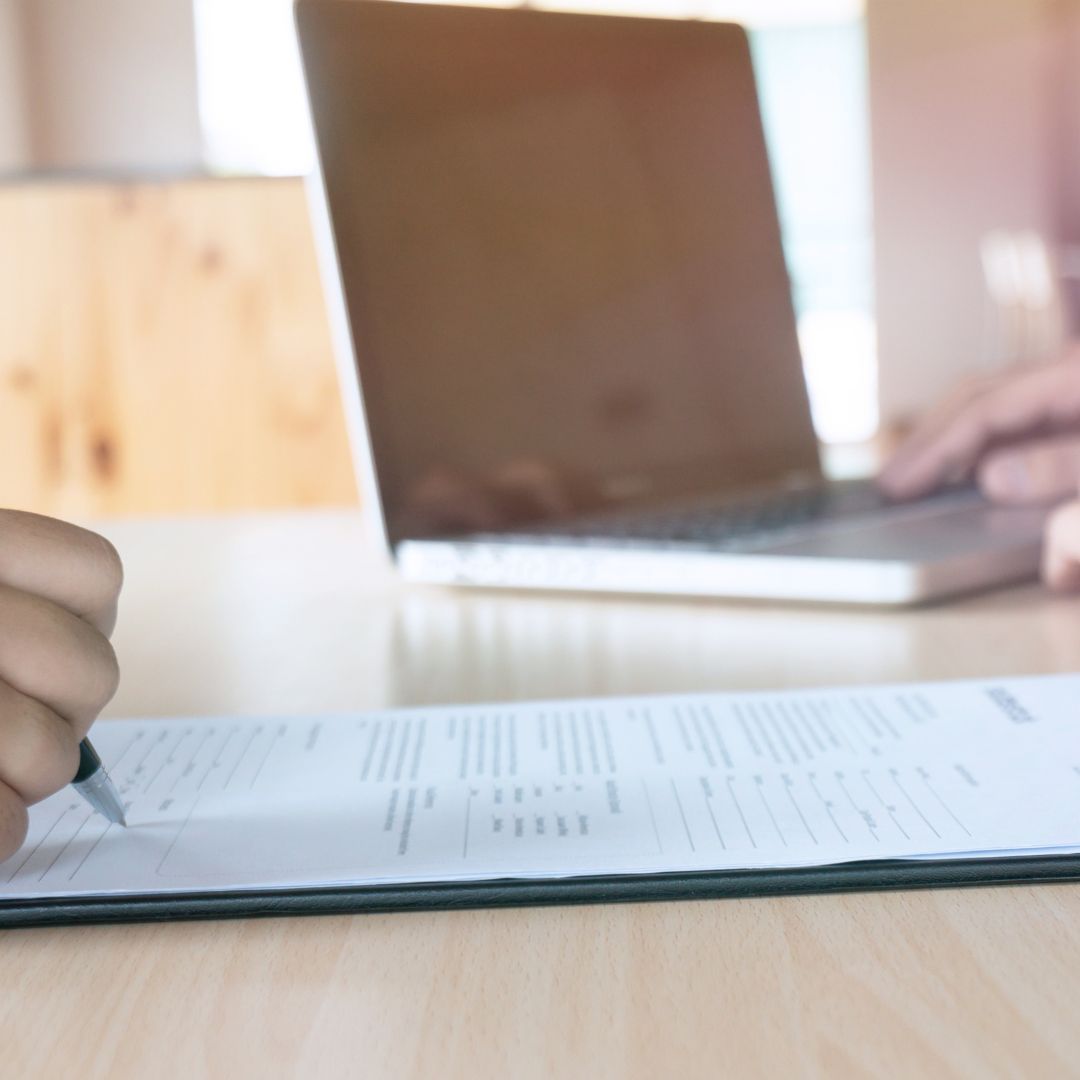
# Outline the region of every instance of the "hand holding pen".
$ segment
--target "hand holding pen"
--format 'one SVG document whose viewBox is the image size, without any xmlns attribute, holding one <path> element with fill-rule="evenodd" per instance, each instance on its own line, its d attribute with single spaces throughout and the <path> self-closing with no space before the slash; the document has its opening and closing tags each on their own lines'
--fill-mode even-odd
<svg viewBox="0 0 1080 1080">
<path fill-rule="evenodd" d="M 96 808 L 119 819 L 124 811 L 114 790 L 107 786 L 91 746 L 82 744 L 92 723 L 118 687 L 118 665 L 109 638 L 115 622 L 122 577 L 121 562 L 109 542 L 89 531 L 30 514 L 0 510 L 0 860 L 12 855 L 23 841 L 27 826 L 27 807 L 78 779 L 77 788 Z"/>
</svg>

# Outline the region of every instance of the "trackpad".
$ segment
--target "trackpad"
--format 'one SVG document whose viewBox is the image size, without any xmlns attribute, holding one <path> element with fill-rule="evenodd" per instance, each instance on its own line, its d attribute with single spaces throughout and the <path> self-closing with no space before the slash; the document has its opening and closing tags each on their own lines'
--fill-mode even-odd
<svg viewBox="0 0 1080 1080">
<path fill-rule="evenodd" d="M 977 552 L 997 551 L 1030 547 L 1036 555 L 1040 548 L 1043 525 L 1049 512 L 1047 508 L 997 508 L 984 505 L 953 510 L 921 511 L 913 505 L 911 515 L 891 516 L 886 520 L 827 524 L 780 543 L 763 545 L 759 550 L 774 554 L 915 562 L 941 561 Z"/>
</svg>

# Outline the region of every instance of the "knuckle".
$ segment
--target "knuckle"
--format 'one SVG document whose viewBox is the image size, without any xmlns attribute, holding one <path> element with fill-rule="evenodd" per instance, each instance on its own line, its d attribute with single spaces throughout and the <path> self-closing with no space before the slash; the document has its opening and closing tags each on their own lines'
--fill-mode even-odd
<svg viewBox="0 0 1080 1080">
<path fill-rule="evenodd" d="M 28 826 L 28 816 L 25 804 L 12 790 L 0 783 L 0 861 L 7 859 L 17 851 L 26 837 Z"/>
<path fill-rule="evenodd" d="M 81 686 L 80 699 L 84 701 L 87 708 L 94 716 L 113 698 L 119 686 L 120 670 L 115 651 L 108 639 L 97 631 L 90 631 L 83 644 L 80 678 Z"/>
<path fill-rule="evenodd" d="M 20 624 L 24 631 L 20 653 L 24 664 L 29 665 L 31 656 L 45 674 L 52 674 L 62 661 L 78 660 L 84 649 L 84 628 L 89 626 L 58 606 L 41 598 L 16 592 L 5 594 L 7 613 L 11 620 Z"/>
<path fill-rule="evenodd" d="M 88 541 L 93 562 L 95 577 L 102 592 L 108 599 L 113 600 L 119 597 L 124 581 L 124 569 L 121 557 L 113 544 L 106 538 L 96 533 L 88 533 Z"/>
<path fill-rule="evenodd" d="M 0 652 L 4 655 L 9 683 L 30 699 L 43 701 L 73 722 L 77 729 L 86 727 L 115 694 L 120 682 L 120 670 L 115 650 L 106 635 L 88 623 L 55 605 L 36 598 L 12 593 L 4 622 L 21 628 L 19 636 L 6 638 L 0 632 Z M 0 586 L 0 611 L 5 599 Z M 21 714 L 26 710 L 20 705 L 16 710 Z"/>
<path fill-rule="evenodd" d="M 109 641 L 101 636 L 101 659 L 99 665 L 99 675 L 100 681 L 98 689 L 102 707 L 106 704 L 115 696 L 120 684 L 120 667 L 115 650 Z"/>
<path fill-rule="evenodd" d="M 50 642 L 51 668 L 56 669 L 62 658 L 67 666 L 74 700 L 86 712 L 94 715 L 112 699 L 119 687 L 120 671 L 115 650 L 107 637 L 98 630 L 58 609 L 50 609 L 46 617 L 49 621 L 46 640 Z"/>
<path fill-rule="evenodd" d="M 30 703 L 19 718 L 17 730 L 12 732 L 6 740 L 2 763 L 3 779 L 28 802 L 36 802 L 62 788 L 75 774 L 78 763 L 78 737 L 71 726 L 36 703 Z"/>
</svg>

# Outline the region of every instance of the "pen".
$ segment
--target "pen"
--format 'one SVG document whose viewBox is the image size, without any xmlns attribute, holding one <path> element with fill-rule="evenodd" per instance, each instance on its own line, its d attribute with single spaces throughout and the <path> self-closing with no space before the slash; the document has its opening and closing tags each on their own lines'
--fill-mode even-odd
<svg viewBox="0 0 1080 1080">
<path fill-rule="evenodd" d="M 94 810 L 106 817 L 112 823 L 127 827 L 122 799 L 96 751 L 88 739 L 84 738 L 80 744 L 80 757 L 78 770 L 72 782 L 74 788 Z"/>
</svg>

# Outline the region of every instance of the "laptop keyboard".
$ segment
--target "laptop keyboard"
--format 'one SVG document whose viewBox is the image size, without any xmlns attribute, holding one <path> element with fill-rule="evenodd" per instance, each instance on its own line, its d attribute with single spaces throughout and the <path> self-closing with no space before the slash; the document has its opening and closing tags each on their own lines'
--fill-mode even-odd
<svg viewBox="0 0 1080 1080">
<path fill-rule="evenodd" d="M 791 528 L 821 518 L 828 500 L 823 491 L 787 493 L 780 497 L 715 507 L 644 514 L 618 520 L 583 522 L 551 529 L 552 533 L 563 537 L 661 541 L 708 544 Z"/>
<path fill-rule="evenodd" d="M 577 521 L 546 526 L 541 533 L 512 532 L 482 537 L 490 540 L 557 544 L 571 540 L 577 543 L 614 543 L 706 547 L 712 549 L 742 545 L 760 540 L 774 541 L 780 536 L 813 524 L 870 517 L 911 509 L 885 500 L 872 483 L 847 483 L 794 491 L 725 504 Z"/>
</svg>

